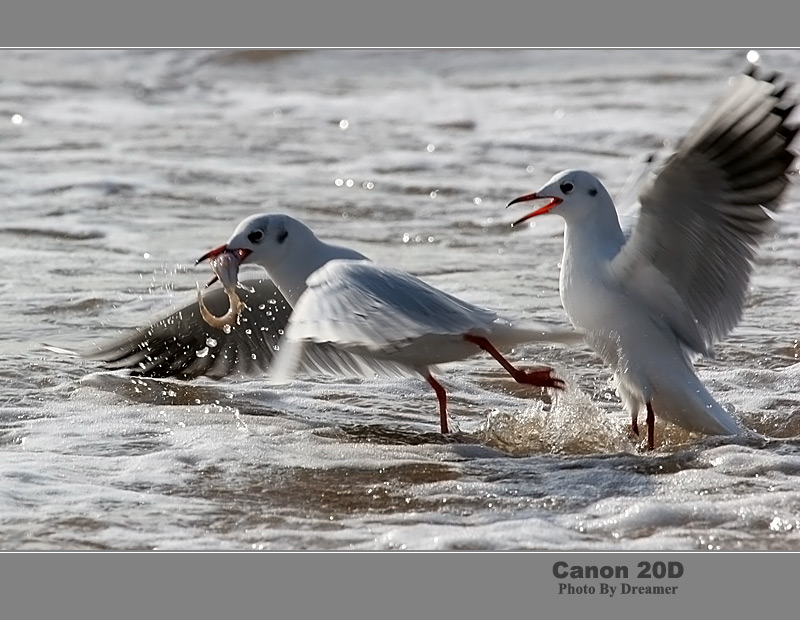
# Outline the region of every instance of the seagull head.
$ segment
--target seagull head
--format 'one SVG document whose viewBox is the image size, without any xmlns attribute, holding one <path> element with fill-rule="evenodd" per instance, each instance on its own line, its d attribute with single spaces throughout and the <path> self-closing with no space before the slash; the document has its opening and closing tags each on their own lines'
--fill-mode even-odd
<svg viewBox="0 0 800 620">
<path fill-rule="evenodd" d="M 286 259 L 299 242 L 301 248 L 304 240 L 314 235 L 304 224 L 284 214 L 257 214 L 244 219 L 236 228 L 227 243 L 209 251 L 197 260 L 196 264 L 208 259 L 214 258 L 226 252 L 230 254 L 241 264 L 258 264 L 269 271 L 271 267 Z"/>
<path fill-rule="evenodd" d="M 514 222 L 511 226 L 516 226 L 535 216 L 551 213 L 559 215 L 569 222 L 574 221 L 608 208 L 614 209 L 612 201 L 607 191 L 600 181 L 591 173 L 581 170 L 566 170 L 555 175 L 541 188 L 535 192 L 517 198 L 511 201 L 508 206 L 523 202 L 538 200 L 550 200 L 547 204 L 538 208 Z"/>
</svg>

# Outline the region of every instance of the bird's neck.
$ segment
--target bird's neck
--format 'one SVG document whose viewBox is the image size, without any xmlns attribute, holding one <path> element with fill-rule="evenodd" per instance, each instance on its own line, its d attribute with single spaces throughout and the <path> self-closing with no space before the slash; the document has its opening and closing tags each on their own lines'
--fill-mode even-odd
<svg viewBox="0 0 800 620">
<path fill-rule="evenodd" d="M 591 302 L 593 291 L 601 290 L 608 276 L 608 265 L 619 252 L 626 242 L 615 211 L 612 218 L 608 212 L 605 217 L 589 216 L 577 221 L 567 221 L 564 236 L 564 248 L 559 285 L 562 303 L 573 321 L 582 311 L 580 306 Z"/>
<path fill-rule="evenodd" d="M 335 259 L 366 259 L 363 255 L 347 248 L 328 244 L 314 238 L 303 245 L 303 251 L 298 253 L 290 259 L 281 260 L 269 265 L 262 265 L 281 293 L 293 307 L 306 288 L 306 282 L 309 276 L 328 262 Z"/>
<path fill-rule="evenodd" d="M 565 260 L 605 264 L 617 255 L 625 243 L 625 237 L 620 225 L 616 210 L 598 211 L 575 221 L 567 220 L 565 231 L 564 256 Z"/>
</svg>

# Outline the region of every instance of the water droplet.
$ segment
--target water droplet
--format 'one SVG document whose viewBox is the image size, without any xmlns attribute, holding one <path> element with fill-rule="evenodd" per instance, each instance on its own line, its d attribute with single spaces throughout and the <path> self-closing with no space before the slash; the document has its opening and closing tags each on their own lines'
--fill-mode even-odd
<svg viewBox="0 0 800 620">
<path fill-rule="evenodd" d="M 337 187 L 341 187 L 344 183 L 344 180 L 339 178 L 336 178 L 334 182 Z"/>
<path fill-rule="evenodd" d="M 429 153 L 430 153 L 434 152 L 435 148 L 436 148 L 434 144 L 428 144 L 426 148 Z"/>
<path fill-rule="evenodd" d="M 339 125 L 340 129 L 345 130 L 349 127 L 349 123 L 346 119 L 342 119 L 341 121 L 340 119 Z"/>
<path fill-rule="evenodd" d="M 748 50 L 746 57 L 748 62 L 755 63 L 759 61 L 760 57 L 760 55 L 758 51 L 754 50 L 750 50 L 749 52 Z"/>
<path fill-rule="evenodd" d="M 347 179 L 345 183 L 346 187 L 353 187 L 354 183 L 355 182 L 351 179 Z"/>
<path fill-rule="evenodd" d="M 12 124 L 19 125 L 23 123 L 23 117 L 19 114 L 16 114 L 12 115 L 11 120 Z"/>
<path fill-rule="evenodd" d="M 195 350 L 195 354 L 198 358 L 202 358 L 208 355 L 209 351 L 209 347 L 205 347 L 201 349 L 196 351 Z"/>
<path fill-rule="evenodd" d="M 213 337 L 208 337 L 206 341 L 206 345 L 209 347 L 213 347 L 217 346 L 218 343 L 217 343 L 216 339 L 212 338 Z"/>
<path fill-rule="evenodd" d="M 226 325 L 223 327 L 223 331 L 227 334 L 229 334 L 232 332 L 232 328 L 230 325 Z"/>
<path fill-rule="evenodd" d="M 475 205 L 479 205 L 482 203 L 482 199 L 480 197 L 476 197 L 472 200 Z"/>
</svg>

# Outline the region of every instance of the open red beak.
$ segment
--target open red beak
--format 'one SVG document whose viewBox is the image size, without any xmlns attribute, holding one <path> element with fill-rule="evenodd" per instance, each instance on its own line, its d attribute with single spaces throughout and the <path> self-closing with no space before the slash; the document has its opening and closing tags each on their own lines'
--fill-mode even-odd
<svg viewBox="0 0 800 620">
<path fill-rule="evenodd" d="M 202 256 L 196 260 L 195 265 L 199 264 L 199 263 L 217 256 L 228 250 L 227 245 L 223 245 L 209 251 Z"/>
<path fill-rule="evenodd" d="M 212 259 L 225 252 L 228 252 L 235 255 L 238 259 L 240 264 L 242 262 L 251 254 L 252 250 L 243 248 L 239 249 L 230 249 L 227 245 L 223 245 L 211 250 L 196 260 L 195 266 L 196 265 L 206 260 Z M 206 284 L 207 288 L 219 279 L 216 275 Z"/>
<path fill-rule="evenodd" d="M 560 198 L 556 197 L 539 195 L 536 193 L 532 193 L 517 198 L 508 203 L 507 208 L 518 203 L 539 199 L 551 199 L 551 202 L 528 214 L 519 219 L 512 224 L 512 228 L 536 216 L 546 213 L 564 201 Z"/>
<path fill-rule="evenodd" d="M 225 252 L 228 252 L 235 255 L 239 260 L 241 264 L 252 252 L 252 250 L 243 248 L 239 249 L 230 249 L 227 245 L 223 245 L 211 250 L 196 260 L 196 265 L 206 260 L 214 258 Z"/>
</svg>

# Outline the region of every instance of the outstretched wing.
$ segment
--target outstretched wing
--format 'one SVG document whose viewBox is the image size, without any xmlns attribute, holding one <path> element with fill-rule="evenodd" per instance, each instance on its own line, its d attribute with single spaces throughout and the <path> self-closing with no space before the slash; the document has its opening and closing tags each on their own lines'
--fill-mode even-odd
<svg viewBox="0 0 800 620">
<path fill-rule="evenodd" d="M 774 210 L 790 180 L 788 172 L 795 155 L 789 150 L 798 128 L 786 123 L 793 106 L 788 103 L 787 86 L 775 85 L 775 77 L 759 78 L 754 69 L 750 74 L 738 76 L 723 97 L 713 105 L 681 142 L 677 151 L 641 193 L 641 212 L 631 237 L 611 266 L 628 291 L 662 315 L 691 350 L 709 354 L 715 341 L 727 334 L 740 320 L 753 263 L 754 249 L 772 223 L 768 209 Z"/>
<path fill-rule="evenodd" d="M 432 287 L 408 273 L 360 261 L 335 260 L 316 271 L 307 281 L 307 288 L 298 300 L 278 356 L 270 373 L 277 382 L 291 377 L 299 364 L 307 364 L 320 348 L 332 347 L 348 353 L 347 359 L 356 360 L 356 374 L 409 374 L 409 368 L 385 360 L 386 356 L 407 346 L 417 339 L 433 336 L 461 335 L 474 330 L 489 330 L 497 317 L 494 312 L 469 304 Z"/>
<path fill-rule="evenodd" d="M 357 347 L 379 352 L 402 346 L 417 338 L 428 335 L 460 335 L 474 329 L 488 328 L 497 317 L 496 313 L 465 302 L 431 286 L 406 272 L 361 261 L 336 260 L 330 262 L 310 276 L 307 282 L 307 289 L 298 301 L 291 323 L 292 338 L 314 342 L 327 342 L 348 347 Z"/>
<path fill-rule="evenodd" d="M 140 328 L 118 339 L 81 353 L 86 358 L 105 362 L 108 369 L 131 369 L 133 374 L 152 377 L 174 377 L 188 380 L 201 376 L 218 379 L 234 373 L 245 375 L 255 375 L 264 373 L 273 359 L 291 313 L 291 307 L 270 279 L 245 279 L 242 284 L 254 291 L 240 290 L 240 296 L 245 305 L 239 324 L 227 332 L 210 327 L 202 318 L 196 300 L 144 328 Z M 216 288 L 205 292 L 203 299 L 212 312 L 218 315 L 227 311 L 228 300 L 222 288 Z"/>
</svg>

